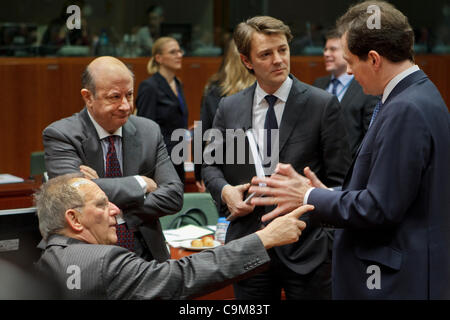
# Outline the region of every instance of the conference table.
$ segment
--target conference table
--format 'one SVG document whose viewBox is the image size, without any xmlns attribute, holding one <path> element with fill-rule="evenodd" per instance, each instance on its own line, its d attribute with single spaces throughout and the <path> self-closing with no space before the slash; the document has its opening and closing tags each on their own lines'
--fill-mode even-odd
<svg viewBox="0 0 450 320">
<path fill-rule="evenodd" d="M 14 209 L 23 208 L 33 207 L 33 195 L 40 186 L 41 182 L 37 180 L 25 180 L 24 182 L 16 183 L 4 184 L 0 184 L 0 210 Z"/>
</svg>

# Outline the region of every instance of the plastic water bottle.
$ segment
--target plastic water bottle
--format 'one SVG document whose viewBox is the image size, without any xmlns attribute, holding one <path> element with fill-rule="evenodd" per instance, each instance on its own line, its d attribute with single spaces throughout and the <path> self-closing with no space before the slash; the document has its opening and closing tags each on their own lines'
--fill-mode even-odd
<svg viewBox="0 0 450 320">
<path fill-rule="evenodd" d="M 225 217 L 220 217 L 218 220 L 216 228 L 215 236 L 215 240 L 221 242 L 219 243 L 224 244 L 227 230 L 229 224 L 229 220 L 228 222 Z"/>
</svg>

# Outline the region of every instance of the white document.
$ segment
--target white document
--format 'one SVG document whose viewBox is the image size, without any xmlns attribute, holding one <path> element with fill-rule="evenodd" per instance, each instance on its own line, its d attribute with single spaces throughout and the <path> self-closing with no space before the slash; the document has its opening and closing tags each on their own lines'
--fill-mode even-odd
<svg viewBox="0 0 450 320">
<path fill-rule="evenodd" d="M 214 232 L 211 227 L 206 228 L 193 225 L 187 225 L 177 229 L 172 229 L 164 230 L 163 232 L 167 242 L 173 247 L 178 247 L 180 242 L 187 240 L 197 239 L 207 235 L 213 234 Z"/>
<path fill-rule="evenodd" d="M 246 133 L 249 142 L 250 148 L 254 162 L 255 168 L 256 173 L 258 177 L 263 178 L 265 177 L 265 174 L 261 159 L 256 142 L 252 129 L 248 129 Z M 253 197 L 255 196 L 255 193 L 251 193 L 244 201 L 246 203 Z M 267 185 L 263 183 L 259 183 L 259 186 L 264 187 Z"/>
<path fill-rule="evenodd" d="M 18 183 L 23 182 L 24 182 L 24 179 L 20 178 L 21 177 L 14 176 L 10 174 L 0 174 L 0 184 Z"/>
</svg>

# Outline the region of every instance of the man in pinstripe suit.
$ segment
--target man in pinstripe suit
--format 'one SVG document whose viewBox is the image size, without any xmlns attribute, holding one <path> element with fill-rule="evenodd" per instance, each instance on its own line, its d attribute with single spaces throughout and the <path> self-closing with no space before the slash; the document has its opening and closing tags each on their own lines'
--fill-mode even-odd
<svg viewBox="0 0 450 320">
<path fill-rule="evenodd" d="M 121 211 L 109 201 L 106 195 L 93 181 L 83 178 L 81 174 L 67 174 L 55 178 L 44 184 L 35 196 L 41 234 L 47 242 L 47 247 L 37 265 L 38 269 L 57 279 L 64 293 L 64 298 L 75 299 L 182 299 L 208 293 L 228 284 L 235 279 L 251 275 L 263 269 L 271 261 L 265 249 L 297 241 L 306 224 L 298 219 L 304 213 L 313 209 L 313 206 L 303 206 L 291 214 L 275 220 L 264 229 L 220 247 L 177 260 L 169 260 L 160 264 L 154 260 L 149 262 L 138 257 L 135 253 L 114 245 L 117 241 L 116 227 L 116 215 Z"/>
</svg>

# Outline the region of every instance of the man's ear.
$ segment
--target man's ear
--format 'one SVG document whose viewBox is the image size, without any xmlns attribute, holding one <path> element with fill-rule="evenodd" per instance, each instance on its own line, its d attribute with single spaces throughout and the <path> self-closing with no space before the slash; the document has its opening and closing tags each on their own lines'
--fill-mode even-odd
<svg viewBox="0 0 450 320">
<path fill-rule="evenodd" d="M 94 98 L 92 93 L 87 89 L 83 88 L 81 91 L 81 95 L 86 105 L 86 106 L 90 106 L 92 103 Z"/>
<path fill-rule="evenodd" d="M 81 232 L 84 228 L 80 221 L 81 213 L 73 209 L 68 209 L 65 213 L 65 219 L 69 228 L 74 232 L 77 233 Z"/>
<path fill-rule="evenodd" d="M 380 55 L 376 51 L 372 50 L 368 52 L 368 58 L 370 62 L 370 64 L 376 69 L 374 70 L 379 70 L 382 64 L 382 59 Z"/>
<path fill-rule="evenodd" d="M 247 68 L 247 69 L 252 70 L 253 68 L 252 64 L 249 58 L 242 54 L 240 54 L 240 57 L 244 64 Z"/>
</svg>

